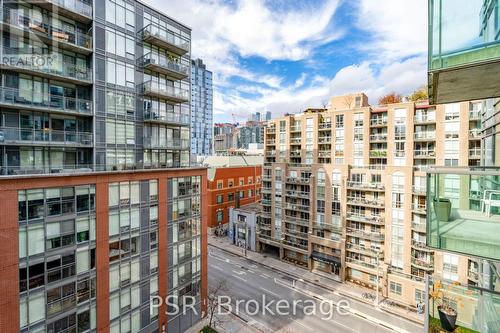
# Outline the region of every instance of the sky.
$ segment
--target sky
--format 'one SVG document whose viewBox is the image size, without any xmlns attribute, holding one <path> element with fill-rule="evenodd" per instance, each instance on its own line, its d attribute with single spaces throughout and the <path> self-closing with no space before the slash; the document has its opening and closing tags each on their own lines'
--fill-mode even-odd
<svg viewBox="0 0 500 333">
<path fill-rule="evenodd" d="M 308 107 L 321 107 L 327 105 L 331 96 L 364 91 L 368 95 L 370 104 L 376 105 L 379 97 L 391 92 L 406 95 L 426 83 L 427 63 L 427 0 L 180 0 L 176 1 L 154 0 L 144 0 L 168 15 L 192 28 L 192 58 L 201 58 L 213 74 L 214 96 L 214 122 L 240 122 L 246 120 L 251 113 L 270 111 L 275 118 L 287 113 L 297 113 Z"/>
</svg>

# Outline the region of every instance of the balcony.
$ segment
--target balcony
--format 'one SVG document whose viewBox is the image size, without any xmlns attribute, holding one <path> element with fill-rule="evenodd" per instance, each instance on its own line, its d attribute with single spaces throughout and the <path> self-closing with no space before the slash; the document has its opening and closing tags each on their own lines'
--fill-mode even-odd
<svg viewBox="0 0 500 333">
<path fill-rule="evenodd" d="M 168 124 L 182 126 L 190 126 L 190 116 L 188 115 L 175 113 L 167 112 L 156 110 L 145 110 L 144 115 L 144 122 L 155 123 Z"/>
<path fill-rule="evenodd" d="M 427 224 L 423 223 L 412 222 L 412 230 L 413 230 L 420 233 L 425 233 L 426 231 L 426 225 Z"/>
<path fill-rule="evenodd" d="M 285 215 L 284 221 L 287 223 L 291 223 L 302 226 L 309 226 L 309 220 L 305 219 L 295 216 Z"/>
<path fill-rule="evenodd" d="M 370 207 L 379 208 L 383 208 L 385 205 L 385 201 L 382 199 L 369 199 L 358 197 L 347 197 L 347 204 L 359 206 Z"/>
<path fill-rule="evenodd" d="M 424 203 L 413 203 L 412 207 L 412 211 L 419 214 L 426 214 L 426 204 Z"/>
<path fill-rule="evenodd" d="M 433 270 L 434 268 L 434 264 L 433 260 L 427 259 L 417 258 L 413 258 L 412 256 L 411 261 L 411 263 L 414 267 L 425 270 Z"/>
<path fill-rule="evenodd" d="M 387 150 L 385 149 L 371 149 L 369 153 L 370 157 L 375 158 L 386 158 L 387 156 Z"/>
<path fill-rule="evenodd" d="M 275 145 L 276 141 L 275 139 L 268 139 L 270 140 L 266 140 L 266 145 Z"/>
<path fill-rule="evenodd" d="M 354 268 L 356 268 L 360 267 L 365 269 L 369 269 L 371 274 L 377 274 L 377 269 L 378 267 L 376 263 L 362 260 L 355 259 L 350 257 L 345 257 L 345 262 L 350 266 L 354 266 Z"/>
<path fill-rule="evenodd" d="M 63 61 L 63 55 L 56 52 L 40 55 L 32 54 L 32 50 L 28 49 L 23 50 L 19 49 L 10 49 L 4 47 L 1 54 L 2 60 L 0 68 L 26 74 L 42 76 L 46 78 L 82 85 L 88 85 L 92 84 L 92 72 L 89 67 L 77 65 L 73 63 Z"/>
<path fill-rule="evenodd" d="M 469 158 L 472 159 L 480 159 L 481 157 L 481 149 L 480 147 L 476 147 L 474 148 L 470 148 L 469 151 Z"/>
<path fill-rule="evenodd" d="M 435 152 L 435 150 L 427 149 L 417 149 L 419 150 L 414 150 L 414 158 L 419 159 L 434 159 L 436 155 Z"/>
<path fill-rule="evenodd" d="M 384 241 L 385 238 L 383 233 L 374 231 L 375 232 L 367 231 L 363 229 L 346 228 L 346 234 L 352 237 L 355 237 L 368 239 L 376 241 Z"/>
<path fill-rule="evenodd" d="M 480 140 L 482 136 L 482 132 L 480 128 L 469 129 L 469 139 L 472 140 Z"/>
<path fill-rule="evenodd" d="M 384 225 L 384 219 L 382 216 L 374 215 L 363 215 L 350 212 L 348 212 L 346 216 L 346 219 L 352 221 L 360 222 L 365 223 L 376 225 Z"/>
<path fill-rule="evenodd" d="M 346 249 L 350 251 L 351 252 L 359 253 L 364 255 L 371 256 L 375 257 L 384 255 L 383 254 L 383 250 L 379 249 L 381 248 L 376 248 L 366 247 L 363 245 L 356 244 L 352 243 L 346 243 Z"/>
<path fill-rule="evenodd" d="M 377 117 L 370 119 L 370 127 L 383 127 L 387 126 L 388 120 L 388 118 L 386 117 Z"/>
<path fill-rule="evenodd" d="M 467 256 L 476 256 L 500 261 L 500 243 L 497 238 L 500 233 L 500 169 L 492 168 L 474 167 L 476 168 L 435 168 L 428 171 L 429 179 L 427 195 L 427 204 L 430 209 L 427 218 L 428 229 L 427 240 L 428 246 L 437 249 L 461 253 Z M 445 180 L 448 176 L 456 178 L 455 183 L 459 186 L 453 190 L 457 199 L 450 197 L 451 193 L 445 189 Z"/>
<path fill-rule="evenodd" d="M 429 317 L 429 332 L 440 332 L 444 331 L 441 326 L 439 315 L 438 306 L 442 304 L 443 299 L 455 301 L 457 315 L 455 332 L 500 332 L 500 293 L 496 290 L 499 284 L 494 284 L 489 288 L 479 287 L 461 284 L 455 281 L 450 281 L 440 280 L 436 277 L 431 277 L 426 292 L 430 297 L 428 302 L 429 308 L 426 313 Z"/>
<path fill-rule="evenodd" d="M 174 139 L 164 140 L 160 143 L 159 140 L 155 140 L 150 137 L 144 137 L 144 139 L 143 144 L 145 148 L 150 149 L 167 149 L 182 150 L 189 149 L 190 147 L 189 140 L 187 139 Z"/>
<path fill-rule="evenodd" d="M 290 153 L 290 157 L 300 157 L 301 155 L 301 150 L 291 150 Z"/>
<path fill-rule="evenodd" d="M 480 120 L 481 118 L 481 110 L 475 110 L 473 109 L 469 111 L 469 120 Z"/>
<path fill-rule="evenodd" d="M 333 224 L 317 223 L 313 223 L 313 226 L 312 226 L 314 229 L 325 230 L 336 233 L 341 234 L 342 232 L 342 225 Z"/>
<path fill-rule="evenodd" d="M 318 158 L 330 158 L 331 156 L 331 150 L 319 150 L 318 153 Z"/>
<path fill-rule="evenodd" d="M 61 16 L 71 18 L 80 22 L 87 23 L 91 23 L 93 16 L 93 10 L 91 2 L 79 0 L 24 0 L 27 2 L 41 7 L 47 9 L 52 13 L 56 13 Z"/>
<path fill-rule="evenodd" d="M 301 132 L 301 125 L 293 125 L 291 126 L 290 127 L 290 132 Z"/>
<path fill-rule="evenodd" d="M 32 90 L 21 90 L 13 88 L 0 87 L 0 106 L 18 109 L 27 110 L 44 111 L 65 114 L 92 115 L 93 105 L 91 100 L 67 97 L 45 93 L 38 93 Z"/>
<path fill-rule="evenodd" d="M 436 122 L 435 115 L 436 114 L 416 114 L 414 118 L 414 124 L 431 124 Z"/>
<path fill-rule="evenodd" d="M 327 144 L 332 142 L 332 137 L 330 136 L 322 136 L 318 137 L 318 143 L 321 144 Z"/>
<path fill-rule="evenodd" d="M 188 102 L 190 97 L 189 90 L 177 87 L 169 86 L 155 82 L 150 80 L 139 85 L 139 92 L 147 96 L 158 98 L 163 98 L 175 103 L 179 103 Z"/>
<path fill-rule="evenodd" d="M 310 206 L 306 205 L 296 204 L 288 203 L 287 202 L 285 207 L 287 210 L 296 211 L 306 212 L 309 213 L 310 211 Z"/>
<path fill-rule="evenodd" d="M 429 248 L 424 241 L 421 241 L 416 239 L 412 239 L 411 243 L 413 248 L 423 251 L 429 252 L 433 252 L 433 249 Z"/>
<path fill-rule="evenodd" d="M 309 235 L 307 232 L 303 232 L 295 230 L 290 229 L 286 229 L 282 232 L 286 235 L 302 239 L 307 240 Z"/>
<path fill-rule="evenodd" d="M 332 128 L 332 126 L 331 122 L 327 122 L 325 123 L 319 123 L 319 127 L 318 125 L 319 130 L 328 130 Z"/>
<path fill-rule="evenodd" d="M 309 192 L 303 191 L 287 190 L 286 192 L 286 196 L 291 197 L 295 197 L 308 199 L 311 197 L 311 193 Z"/>
<path fill-rule="evenodd" d="M 347 183 L 347 187 L 351 189 L 358 189 L 370 191 L 376 191 L 378 192 L 385 191 L 385 185 L 381 183 L 370 183 L 366 182 L 348 181 Z"/>
<path fill-rule="evenodd" d="M 424 186 L 417 185 L 413 185 L 412 188 L 412 193 L 418 195 L 426 195 L 426 187 Z"/>
<path fill-rule="evenodd" d="M 434 132 L 418 132 L 414 133 L 414 140 L 417 141 L 434 141 L 436 137 L 436 133 Z"/>
<path fill-rule="evenodd" d="M 0 144 L 9 145 L 30 145 L 51 146 L 84 147 L 92 147 L 93 143 L 93 132 L 62 131 L 49 129 L 43 129 L 0 127 Z"/>
<path fill-rule="evenodd" d="M 189 76 L 190 67 L 179 63 L 176 59 L 168 59 L 165 57 L 154 54 L 150 52 L 138 59 L 138 64 L 146 69 L 172 77 L 176 79 L 181 80 Z"/>
<path fill-rule="evenodd" d="M 16 35 L 22 37 L 28 32 L 32 34 L 31 38 L 38 39 L 48 45 L 53 45 L 59 48 L 87 55 L 92 53 L 92 34 L 75 31 L 64 30 L 29 16 L 22 15 L 22 13 L 12 10 L 5 10 L 3 14 L 3 29 L 12 35 Z"/>
<path fill-rule="evenodd" d="M 295 251 L 299 252 L 303 254 L 308 254 L 307 248 L 308 250 L 307 241 L 306 244 L 299 242 L 295 240 L 284 239 L 281 244 L 285 247 L 287 247 L 292 250 Z"/>
<path fill-rule="evenodd" d="M 293 177 L 287 177 L 286 179 L 287 183 L 296 184 L 309 184 L 309 178 Z"/>
<path fill-rule="evenodd" d="M 265 205 L 270 206 L 272 204 L 272 200 L 268 199 L 262 199 L 261 201 L 262 205 Z"/>
<path fill-rule="evenodd" d="M 274 127 L 270 127 L 266 128 L 266 133 L 269 134 L 275 134 L 276 132 L 276 128 Z"/>
<path fill-rule="evenodd" d="M 265 150 L 265 156 L 276 156 L 276 150 Z"/>
<path fill-rule="evenodd" d="M 188 38 L 184 37 L 177 33 L 170 31 L 165 28 L 159 26 L 151 23 L 142 29 L 139 33 L 139 35 L 142 35 L 143 40 L 150 43 L 165 49 L 180 56 L 182 56 L 190 51 L 190 41 Z"/>
<path fill-rule="evenodd" d="M 500 85 L 497 75 L 500 70 L 500 42 L 495 17 L 497 11 L 498 1 L 494 0 L 482 1 L 462 1 L 458 3 L 454 0 L 429 0 L 429 39 L 428 56 L 429 70 L 429 92 L 430 104 L 439 104 L 469 100 L 485 99 L 498 96 Z"/>
<path fill-rule="evenodd" d="M 387 134 L 371 134 L 370 137 L 370 141 L 375 142 L 386 142 L 387 140 Z"/>
</svg>

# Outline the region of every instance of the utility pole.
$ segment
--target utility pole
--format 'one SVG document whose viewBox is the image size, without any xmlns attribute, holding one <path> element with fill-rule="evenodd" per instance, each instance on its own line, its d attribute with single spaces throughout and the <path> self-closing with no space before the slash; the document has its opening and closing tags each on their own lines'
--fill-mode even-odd
<svg viewBox="0 0 500 333">
<path fill-rule="evenodd" d="M 245 221 L 245 245 L 244 243 L 245 247 L 245 251 L 244 252 L 246 258 L 247 256 L 247 252 L 248 236 L 248 225 Z"/>
<path fill-rule="evenodd" d="M 376 293 L 375 306 L 377 306 L 378 308 L 379 302 L 379 290 L 380 278 L 379 274 L 380 256 L 380 250 L 378 250 L 377 255 L 377 278 L 376 289 Z"/>
</svg>

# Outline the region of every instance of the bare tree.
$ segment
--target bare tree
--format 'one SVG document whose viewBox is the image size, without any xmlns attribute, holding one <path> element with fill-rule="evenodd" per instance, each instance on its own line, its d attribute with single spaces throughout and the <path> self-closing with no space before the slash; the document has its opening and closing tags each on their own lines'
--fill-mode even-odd
<svg viewBox="0 0 500 333">
<path fill-rule="evenodd" d="M 227 284 L 225 279 L 217 279 L 213 285 L 209 287 L 207 301 L 207 315 L 209 320 L 208 327 L 214 328 L 218 325 L 223 322 L 216 316 L 217 309 L 219 308 L 219 297 L 223 295 L 223 293 L 227 291 Z"/>
<path fill-rule="evenodd" d="M 347 95 L 343 98 L 344 102 L 345 105 L 349 110 L 354 102 L 354 97 L 351 95 Z"/>
</svg>

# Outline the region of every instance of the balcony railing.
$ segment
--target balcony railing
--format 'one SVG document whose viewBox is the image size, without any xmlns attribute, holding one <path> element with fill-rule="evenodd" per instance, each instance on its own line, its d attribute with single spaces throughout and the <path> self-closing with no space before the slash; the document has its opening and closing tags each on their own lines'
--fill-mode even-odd
<svg viewBox="0 0 500 333">
<path fill-rule="evenodd" d="M 416 231 L 421 233 L 425 233 L 426 231 L 426 225 L 427 224 L 423 223 L 412 222 L 412 229 Z"/>
<path fill-rule="evenodd" d="M 358 197 L 347 197 L 347 202 L 348 204 L 364 206 L 383 207 L 384 207 L 385 203 L 385 201 L 381 199 L 369 199 Z"/>
<path fill-rule="evenodd" d="M 366 223 L 378 225 L 384 225 L 384 219 L 382 216 L 370 215 L 364 215 L 351 212 L 346 213 L 346 219 L 348 220 Z"/>
<path fill-rule="evenodd" d="M 426 204 L 424 203 L 413 203 L 413 211 L 417 212 L 421 214 L 426 214 Z"/>
<path fill-rule="evenodd" d="M 415 124 L 426 123 L 436 123 L 435 114 L 430 115 L 428 114 L 416 114 L 414 118 L 414 122 Z"/>
<path fill-rule="evenodd" d="M 163 56 L 160 56 L 151 52 L 138 59 L 139 64 L 145 68 L 149 68 L 157 72 L 171 76 L 177 79 L 181 79 L 186 78 L 189 74 L 189 66 L 184 65 L 175 60 L 169 59 Z"/>
<path fill-rule="evenodd" d="M 66 48 L 65 45 L 71 50 L 75 50 L 74 46 L 81 48 L 86 49 L 86 53 L 90 53 L 92 49 L 92 35 L 83 32 L 73 31 L 73 32 L 59 28 L 42 21 L 37 20 L 33 17 L 23 15 L 15 10 L 4 11 L 4 22 L 21 29 L 28 29 L 39 37 L 47 39 L 47 41 L 59 42 L 62 47 Z"/>
<path fill-rule="evenodd" d="M 276 150 L 266 150 L 265 153 L 266 156 L 276 156 Z"/>
<path fill-rule="evenodd" d="M 436 136 L 436 133 L 434 132 L 415 132 L 414 135 L 414 139 L 417 140 L 434 140 Z"/>
<path fill-rule="evenodd" d="M 310 192 L 303 191 L 287 190 L 286 193 L 287 196 L 293 197 L 306 198 L 310 198 L 311 194 Z"/>
<path fill-rule="evenodd" d="M 496 260 L 500 260 L 500 243 L 497 238 L 500 233 L 500 169 L 492 167 L 450 168 L 431 168 L 428 173 L 427 204 L 429 208 L 427 219 L 427 246 L 445 251 L 451 251 L 461 253 L 467 256 L 473 256 Z M 446 187 L 448 177 L 454 177 L 456 185 L 451 193 Z"/>
<path fill-rule="evenodd" d="M 336 233 L 342 233 L 342 229 L 343 229 L 341 224 L 335 224 L 317 223 L 313 223 L 312 227 L 315 229 L 326 230 Z"/>
<path fill-rule="evenodd" d="M 414 150 L 414 157 L 417 158 L 434 158 L 436 155 L 434 150 L 430 150 L 429 149 L 425 150 Z"/>
<path fill-rule="evenodd" d="M 144 115 L 144 121 L 149 121 L 157 123 L 162 123 L 182 125 L 190 125 L 190 117 L 189 115 L 174 113 L 167 112 L 167 113 L 156 110 L 145 110 Z"/>
<path fill-rule="evenodd" d="M 151 149 L 175 149 L 182 150 L 190 148 L 189 141 L 188 139 L 174 139 L 164 140 L 160 143 L 159 140 L 154 140 L 150 137 L 145 137 L 144 140 L 144 144 L 143 142 L 144 147 Z"/>
<path fill-rule="evenodd" d="M 69 16 L 75 19 L 86 22 L 92 20 L 93 14 L 93 9 L 91 4 L 86 1 L 76 0 L 27 0 L 26 2 L 30 3 L 35 4 L 44 8 L 50 8 L 52 11 L 57 13 L 59 11 L 65 12 L 63 16 Z M 59 7 L 53 10 L 52 6 L 56 6 Z M 68 13 L 64 11 L 70 12 Z"/>
<path fill-rule="evenodd" d="M 301 130 L 301 126 L 292 125 L 291 127 L 290 125 L 290 131 L 293 132 L 300 132 Z"/>
<path fill-rule="evenodd" d="M 285 207 L 289 210 L 296 211 L 309 212 L 311 208 L 310 207 L 310 206 L 298 204 L 287 203 Z"/>
<path fill-rule="evenodd" d="M 425 186 L 413 185 L 412 187 L 412 191 L 414 194 L 425 195 L 426 195 L 426 188 Z"/>
<path fill-rule="evenodd" d="M 308 184 L 309 184 L 309 178 L 293 177 L 287 177 L 287 182 L 290 183 Z"/>
<path fill-rule="evenodd" d="M 371 134 L 370 137 L 370 141 L 387 141 L 387 134 Z"/>
<path fill-rule="evenodd" d="M 322 137 L 318 137 L 318 142 L 319 144 L 330 143 L 332 142 L 332 137 L 330 136 L 324 136 Z"/>
<path fill-rule="evenodd" d="M 310 223 L 309 220 L 295 216 L 285 215 L 284 221 L 288 223 L 292 223 L 303 226 L 309 226 Z"/>
<path fill-rule="evenodd" d="M 373 269 L 377 269 L 377 264 L 375 263 L 373 263 L 349 257 L 346 257 L 345 260 L 348 263 L 350 263 L 358 265 L 366 268 Z"/>
<path fill-rule="evenodd" d="M 266 133 L 269 134 L 275 134 L 276 132 L 276 128 L 274 127 L 269 127 L 266 129 Z"/>
<path fill-rule="evenodd" d="M 346 228 L 346 232 L 349 236 L 363 238 L 369 239 L 377 241 L 383 241 L 385 237 L 384 238 L 384 233 L 375 231 L 373 232 L 362 229 Z"/>
<path fill-rule="evenodd" d="M 0 87 L 0 104 L 7 104 L 10 106 L 26 109 L 34 109 L 39 110 L 63 112 L 83 114 L 92 114 L 92 101 L 84 99 L 67 97 L 45 93 L 38 93 L 32 90 L 21 90 L 13 88 Z"/>
<path fill-rule="evenodd" d="M 385 185 L 381 183 L 374 183 L 362 182 L 352 181 L 348 181 L 346 186 L 355 189 L 360 189 L 376 191 L 384 191 L 385 189 Z"/>
<path fill-rule="evenodd" d="M 346 243 L 346 249 L 350 250 L 351 252 L 355 252 L 370 256 L 376 256 L 374 257 L 380 256 L 383 254 L 383 250 L 376 248 L 365 247 L 364 245 L 360 245 L 351 243 Z"/>
<path fill-rule="evenodd" d="M 380 158 L 384 158 L 387 157 L 387 150 L 385 149 L 373 149 L 372 151 L 371 149 L 369 153 L 370 157 Z"/>
<path fill-rule="evenodd" d="M 477 148 L 470 148 L 469 151 L 469 158 L 480 158 L 481 156 L 481 148 L 479 147 L 475 147 Z"/>
<path fill-rule="evenodd" d="M 331 129 L 332 127 L 332 126 L 331 122 L 326 122 L 324 123 L 319 123 L 319 129 Z"/>
<path fill-rule="evenodd" d="M 375 117 L 377 118 L 372 118 L 370 121 L 370 125 L 373 126 L 383 126 L 387 125 L 388 121 L 388 118 L 386 117 Z"/>
<path fill-rule="evenodd" d="M 434 262 L 431 260 L 422 259 L 416 258 L 411 258 L 411 261 L 412 265 L 418 268 L 425 269 L 429 270 L 434 268 Z"/>
<path fill-rule="evenodd" d="M 189 52 L 190 48 L 190 42 L 188 38 L 184 37 L 179 34 L 172 31 L 166 29 L 155 24 L 151 23 L 142 29 L 139 33 L 143 38 L 144 40 L 166 49 L 172 52 L 181 56 Z"/>
<path fill-rule="evenodd" d="M 479 110 L 470 110 L 469 113 L 469 119 L 472 120 L 477 120 L 481 119 L 481 111 Z"/>
<path fill-rule="evenodd" d="M 189 90 L 178 87 L 169 86 L 164 84 L 150 80 L 139 85 L 141 94 L 157 97 L 161 97 L 169 100 L 175 102 L 180 103 L 189 101 Z"/>
<path fill-rule="evenodd" d="M 469 138 L 472 139 L 480 139 L 481 137 L 481 130 L 480 128 L 476 128 L 474 129 L 470 129 L 469 132 Z"/>
<path fill-rule="evenodd" d="M 300 250 L 307 251 L 308 248 L 307 244 L 304 244 L 296 241 L 292 241 L 287 239 L 284 239 L 282 242 L 282 244 L 288 246 L 300 249 Z"/>
<path fill-rule="evenodd" d="M 321 158 L 327 158 L 331 157 L 331 150 L 319 150 L 318 153 L 318 157 Z"/>
<path fill-rule="evenodd" d="M 31 49 L 15 49 L 4 47 L 1 55 L 3 60 L 1 66 L 7 69 L 12 69 L 30 73 L 43 75 L 52 78 L 60 80 L 65 80 L 77 83 L 92 83 L 92 72 L 90 68 L 63 61 L 63 55 L 59 53 L 54 52 L 50 54 L 45 54 L 41 55 L 33 54 Z"/>
<path fill-rule="evenodd" d="M 266 145 L 275 145 L 276 141 L 275 139 L 268 139 L 270 140 L 266 140 Z"/>
<path fill-rule="evenodd" d="M 425 242 L 420 240 L 412 239 L 411 243 L 414 248 L 427 251 L 433 251 L 427 247 Z"/>
<path fill-rule="evenodd" d="M 43 129 L 0 127 L 0 144 L 32 144 L 41 145 L 74 146 L 92 146 L 93 140 L 93 132 L 62 131 L 49 129 Z"/>
</svg>

